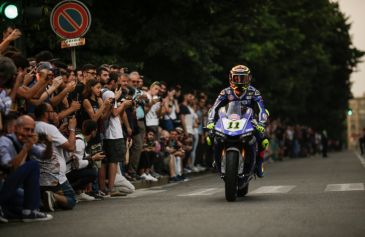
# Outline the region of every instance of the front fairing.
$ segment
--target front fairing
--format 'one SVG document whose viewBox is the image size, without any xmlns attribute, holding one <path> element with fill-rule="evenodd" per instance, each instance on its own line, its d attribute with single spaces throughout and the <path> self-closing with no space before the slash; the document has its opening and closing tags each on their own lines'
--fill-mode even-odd
<svg viewBox="0 0 365 237">
<path fill-rule="evenodd" d="M 216 134 L 228 136 L 232 137 L 245 135 L 252 134 L 254 130 L 254 128 L 251 122 L 253 116 L 253 112 L 251 108 L 244 107 L 239 101 L 234 101 L 227 104 L 227 106 L 222 108 L 219 113 L 219 119 L 215 127 Z"/>
</svg>

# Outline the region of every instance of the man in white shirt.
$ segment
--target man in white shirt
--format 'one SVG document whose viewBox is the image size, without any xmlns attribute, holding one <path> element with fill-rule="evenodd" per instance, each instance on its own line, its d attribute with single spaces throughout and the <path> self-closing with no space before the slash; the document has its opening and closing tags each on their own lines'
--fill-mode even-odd
<svg viewBox="0 0 365 237">
<path fill-rule="evenodd" d="M 53 109 L 51 105 L 46 103 L 43 103 L 36 107 L 34 112 L 36 120 L 35 132 L 39 134 L 45 134 L 50 138 L 52 142 L 52 147 L 53 153 L 51 159 L 57 159 L 59 165 L 58 184 L 55 186 L 51 186 L 41 187 L 45 190 L 52 192 L 52 198 L 58 206 L 64 209 L 71 209 L 75 206 L 76 202 L 76 198 L 75 193 L 67 179 L 66 174 L 66 166 L 65 151 L 72 152 L 75 150 L 75 130 L 77 122 L 75 118 L 69 119 L 68 123 L 68 127 L 69 135 L 68 139 L 60 132 L 56 126 L 49 123 L 52 122 L 56 124 L 58 123 L 57 113 Z"/>
<path fill-rule="evenodd" d="M 112 100 L 111 106 L 114 107 L 110 110 L 109 118 L 104 123 L 104 148 L 106 159 L 103 159 L 103 164 L 99 174 L 99 180 L 105 180 L 106 164 L 108 165 L 108 188 L 107 195 L 119 195 L 119 193 L 114 191 L 114 184 L 118 166 L 118 162 L 122 163 L 126 152 L 126 150 L 122 126 L 121 117 L 123 115 L 125 108 L 132 105 L 132 101 L 128 100 L 121 102 L 117 102 L 121 94 L 121 90 L 117 90 L 115 94 L 112 90 L 116 88 L 111 87 L 103 91 L 102 96 L 104 101 L 108 100 Z M 105 191 L 105 182 L 101 182 L 99 185 L 100 190 Z"/>
</svg>

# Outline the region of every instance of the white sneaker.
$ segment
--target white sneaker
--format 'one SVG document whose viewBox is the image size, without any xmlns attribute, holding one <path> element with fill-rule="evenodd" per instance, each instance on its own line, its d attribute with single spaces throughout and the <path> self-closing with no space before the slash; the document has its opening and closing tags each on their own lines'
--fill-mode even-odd
<svg viewBox="0 0 365 237">
<path fill-rule="evenodd" d="M 80 193 L 82 194 L 77 195 L 77 200 L 82 201 L 92 201 L 96 200 L 95 197 L 93 197 L 85 193 Z"/>
<path fill-rule="evenodd" d="M 194 173 L 200 172 L 199 168 L 195 166 L 194 166 L 191 168 L 192 172 L 196 172 Z"/>
<path fill-rule="evenodd" d="M 140 175 L 140 178 L 144 180 L 147 180 L 148 176 L 147 177 L 146 173 L 142 173 L 144 174 Z"/>
<path fill-rule="evenodd" d="M 5 215 L 2 210 L 2 208 L 0 205 L 0 222 L 7 223 L 8 221 L 8 220 L 5 216 Z"/>
<path fill-rule="evenodd" d="M 23 213 L 22 221 L 25 222 L 45 221 L 47 221 L 53 219 L 53 216 L 44 212 L 41 212 L 37 210 L 34 210 L 29 213 L 31 214 L 25 215 Z"/>
<path fill-rule="evenodd" d="M 145 176 L 147 176 L 146 180 L 153 181 L 153 182 L 157 182 L 159 180 L 155 178 L 150 174 L 149 173 Z"/>
<path fill-rule="evenodd" d="M 198 168 L 200 172 L 206 171 L 206 168 L 205 167 L 200 165 L 199 163 L 196 167 Z"/>
<path fill-rule="evenodd" d="M 187 174 L 191 173 L 192 171 L 192 170 L 188 168 L 184 168 L 184 173 Z"/>
</svg>

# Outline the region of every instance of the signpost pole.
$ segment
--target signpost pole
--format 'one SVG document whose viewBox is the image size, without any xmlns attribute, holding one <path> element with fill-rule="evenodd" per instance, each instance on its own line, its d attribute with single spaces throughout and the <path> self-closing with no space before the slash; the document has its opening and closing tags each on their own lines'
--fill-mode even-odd
<svg viewBox="0 0 365 237">
<path fill-rule="evenodd" d="M 76 62 L 76 49 L 77 48 L 73 47 L 71 49 L 71 59 L 74 70 L 76 70 L 77 65 Z"/>
</svg>

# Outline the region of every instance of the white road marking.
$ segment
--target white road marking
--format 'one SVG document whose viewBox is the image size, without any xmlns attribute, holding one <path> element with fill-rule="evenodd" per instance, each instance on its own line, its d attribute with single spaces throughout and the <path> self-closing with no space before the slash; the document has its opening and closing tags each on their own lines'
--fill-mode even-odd
<svg viewBox="0 0 365 237">
<path fill-rule="evenodd" d="M 287 193 L 296 187 L 295 185 L 289 185 L 285 186 L 263 186 L 251 192 L 248 193 L 252 194 L 263 194 L 280 193 Z"/>
<path fill-rule="evenodd" d="M 176 196 L 205 196 L 212 195 L 216 193 L 220 192 L 224 189 L 220 188 L 209 188 L 207 189 L 200 189 L 190 193 L 178 195 Z"/>
<path fill-rule="evenodd" d="M 362 183 L 349 183 L 347 184 L 328 184 L 325 190 L 325 192 L 336 191 L 360 191 L 364 190 L 364 184 Z"/>
<path fill-rule="evenodd" d="M 358 152 L 354 152 L 357 157 L 360 161 L 360 162 L 364 167 L 365 169 L 365 158 L 361 156 Z"/>
</svg>

